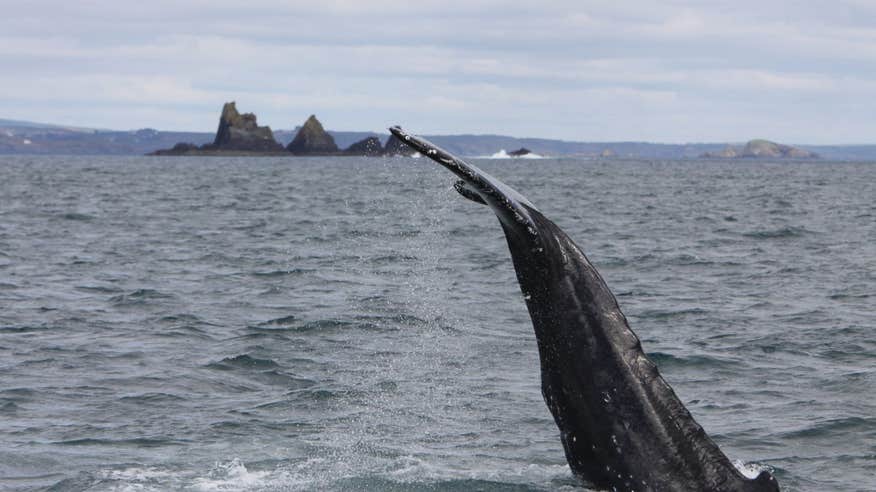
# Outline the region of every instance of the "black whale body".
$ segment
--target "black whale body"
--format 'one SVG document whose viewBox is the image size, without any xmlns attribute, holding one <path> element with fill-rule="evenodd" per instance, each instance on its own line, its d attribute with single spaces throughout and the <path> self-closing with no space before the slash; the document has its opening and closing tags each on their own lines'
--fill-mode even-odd
<svg viewBox="0 0 876 492">
<path fill-rule="evenodd" d="M 628 491 L 779 491 L 775 478 L 765 470 L 752 480 L 741 474 L 693 418 L 644 353 L 608 287 L 577 245 L 561 230 L 537 210 L 528 200 L 506 185 L 425 140 L 393 127 L 390 132 L 419 152 L 441 164 L 462 179 L 454 186 L 464 197 L 490 206 L 500 219 L 536 334 L 541 366 L 542 393 L 560 431 L 566 457 L 572 471 L 582 479 L 600 488 Z"/>
</svg>

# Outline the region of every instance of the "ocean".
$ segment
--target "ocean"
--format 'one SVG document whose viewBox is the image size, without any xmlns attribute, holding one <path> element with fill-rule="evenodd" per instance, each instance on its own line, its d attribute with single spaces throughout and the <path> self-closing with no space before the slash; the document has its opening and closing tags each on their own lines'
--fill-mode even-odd
<svg viewBox="0 0 876 492">
<path fill-rule="evenodd" d="M 557 429 L 541 397 L 535 339 L 500 226 L 490 210 L 455 194 L 452 174 L 423 158 L 240 158 L 0 156 L 0 490 L 106 491 L 373 490 L 406 491 L 585 490 L 566 465 Z M 648 354 L 700 424 L 740 468 L 773 470 L 784 491 L 873 491 L 876 484 L 876 164 L 827 162 L 544 160 L 477 161 L 478 165 L 523 193 L 583 248 L 610 286 Z"/>
</svg>

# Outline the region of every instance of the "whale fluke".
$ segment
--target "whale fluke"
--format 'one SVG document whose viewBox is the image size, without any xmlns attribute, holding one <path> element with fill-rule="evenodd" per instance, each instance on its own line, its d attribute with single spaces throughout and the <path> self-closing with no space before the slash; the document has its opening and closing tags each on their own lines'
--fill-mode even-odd
<svg viewBox="0 0 876 492">
<path fill-rule="evenodd" d="M 579 247 L 524 196 L 487 173 L 397 126 L 389 129 L 400 140 L 451 171 L 461 180 L 453 186 L 466 198 L 489 206 L 496 214 L 505 233 L 515 270 L 533 325 L 539 351 L 543 397 L 556 422 L 569 466 L 575 475 L 597 487 L 621 491 L 779 491 L 775 478 L 765 470 L 752 480 L 743 476 L 697 423 L 643 351 L 638 337 L 633 333 L 612 292 Z"/>
</svg>

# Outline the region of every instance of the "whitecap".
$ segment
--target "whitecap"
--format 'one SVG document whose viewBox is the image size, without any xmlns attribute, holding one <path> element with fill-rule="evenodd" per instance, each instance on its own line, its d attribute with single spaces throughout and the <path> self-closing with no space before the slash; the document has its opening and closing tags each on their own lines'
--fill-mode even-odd
<svg viewBox="0 0 876 492">
<path fill-rule="evenodd" d="M 732 463 L 737 469 L 741 473 L 747 478 L 752 479 L 756 478 L 762 471 L 770 471 L 769 467 L 762 465 L 754 463 L 746 463 L 740 460 L 736 460 Z"/>
</svg>

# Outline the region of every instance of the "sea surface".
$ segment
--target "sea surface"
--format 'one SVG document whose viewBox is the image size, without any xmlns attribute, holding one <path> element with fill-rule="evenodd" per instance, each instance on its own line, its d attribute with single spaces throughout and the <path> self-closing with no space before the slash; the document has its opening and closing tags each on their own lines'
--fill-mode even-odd
<svg viewBox="0 0 876 492">
<path fill-rule="evenodd" d="M 0 157 L 0 490 L 192 491 L 287 490 L 368 491 L 585 490 L 566 465 L 557 429 L 541 397 L 536 343 L 501 230 L 491 211 L 454 193 L 452 175 L 426 159 L 304 158 L 56 157 Z M 519 190 L 576 240 L 609 283 L 644 347 L 697 420 L 740 468 L 773 470 L 784 491 L 874 491 L 876 480 L 876 164 L 819 162 L 597 161 L 571 160 L 477 161 L 486 170 Z"/>
</svg>

